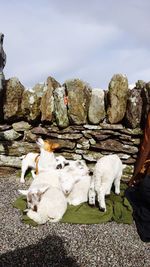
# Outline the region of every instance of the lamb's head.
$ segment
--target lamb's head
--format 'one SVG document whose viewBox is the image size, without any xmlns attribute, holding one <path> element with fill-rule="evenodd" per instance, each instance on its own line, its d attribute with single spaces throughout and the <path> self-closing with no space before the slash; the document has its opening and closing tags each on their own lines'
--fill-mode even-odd
<svg viewBox="0 0 150 267">
<path fill-rule="evenodd" d="M 60 145 L 58 143 L 54 143 L 49 140 L 43 140 L 42 138 L 38 138 L 38 140 L 36 142 L 40 149 L 44 149 L 44 150 L 49 152 L 53 152 L 58 148 L 59 148 Z"/>
<path fill-rule="evenodd" d="M 76 183 L 80 180 L 79 177 L 80 176 L 77 176 L 72 168 L 72 167 L 67 166 L 64 170 L 61 171 L 60 176 L 60 184 L 63 192 L 66 196 L 69 195 L 73 188 Z"/>
<path fill-rule="evenodd" d="M 39 203 L 41 200 L 43 194 L 48 190 L 49 186 L 45 185 L 46 186 L 43 186 L 39 188 L 35 188 L 27 190 L 19 190 L 20 193 L 27 196 L 27 203 L 28 209 L 32 209 L 32 210 L 37 212 L 38 207 Z"/>
<path fill-rule="evenodd" d="M 56 169 L 63 169 L 64 167 L 69 165 L 69 161 L 64 158 L 64 157 L 60 155 L 61 156 L 57 156 L 56 159 Z"/>
</svg>

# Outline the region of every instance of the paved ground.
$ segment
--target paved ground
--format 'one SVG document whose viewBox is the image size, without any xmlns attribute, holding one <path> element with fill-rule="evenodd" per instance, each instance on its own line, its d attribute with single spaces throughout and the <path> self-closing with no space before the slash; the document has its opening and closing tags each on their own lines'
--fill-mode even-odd
<svg viewBox="0 0 150 267">
<path fill-rule="evenodd" d="M 141 241 L 136 231 L 135 225 L 118 224 L 114 222 L 97 225 L 72 225 L 59 223 L 53 224 L 46 224 L 36 228 L 23 224 L 20 219 L 20 215 L 19 211 L 13 208 L 11 204 L 14 199 L 18 196 L 17 189 L 22 188 L 15 172 L 11 170 L 8 172 L 1 169 L 0 174 L 0 205 L 1 213 L 0 236 L 0 249 L 1 251 L 0 266 L 8 267 L 15 266 L 28 266 L 77 267 L 129 267 L 150 267 L 150 243 L 145 243 Z"/>
</svg>

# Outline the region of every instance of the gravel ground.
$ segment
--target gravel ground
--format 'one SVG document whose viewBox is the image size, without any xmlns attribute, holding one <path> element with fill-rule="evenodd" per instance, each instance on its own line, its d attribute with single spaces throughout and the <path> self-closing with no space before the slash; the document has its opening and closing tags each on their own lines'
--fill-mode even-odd
<svg viewBox="0 0 150 267">
<path fill-rule="evenodd" d="M 106 224 L 94 225 L 75 225 L 59 223 L 52 224 L 48 223 L 35 228 L 31 226 L 23 224 L 20 219 L 20 215 L 19 211 L 13 208 L 11 204 L 16 198 L 18 195 L 17 190 L 20 188 L 26 187 L 19 184 L 19 180 L 15 171 L 14 170 L 4 171 L 4 170 L 0 172 L 0 207 L 2 216 L 0 227 L 0 250 L 1 254 L 0 261 L 0 266 L 28 266 L 77 267 L 129 267 L 150 267 L 150 243 L 145 243 L 140 240 L 136 230 L 135 224 L 130 225 L 118 224 L 114 222 L 110 222 Z"/>
</svg>

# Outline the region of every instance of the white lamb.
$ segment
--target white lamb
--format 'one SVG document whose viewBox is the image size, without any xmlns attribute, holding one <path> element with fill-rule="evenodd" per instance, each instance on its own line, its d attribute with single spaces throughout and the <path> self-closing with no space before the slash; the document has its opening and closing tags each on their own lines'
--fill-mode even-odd
<svg viewBox="0 0 150 267">
<path fill-rule="evenodd" d="M 82 161 L 69 161 L 69 165 L 65 167 L 63 168 L 65 169 L 60 170 L 60 181 L 61 187 L 63 192 L 66 197 L 68 203 L 75 206 L 88 201 L 88 192 L 89 190 L 91 177 L 89 176 L 89 172 L 88 168 L 84 162 Z"/>
<path fill-rule="evenodd" d="M 108 155 L 99 159 L 96 164 L 94 170 L 93 176 L 91 180 L 91 183 L 89 193 L 89 204 L 94 205 L 95 205 L 95 198 L 97 194 L 97 198 L 99 205 L 99 206 L 102 211 L 106 211 L 105 195 L 109 195 L 114 181 L 115 191 L 116 194 L 120 194 L 120 182 L 122 174 L 123 168 L 122 162 L 121 162 L 120 158 L 116 155 Z"/>
<path fill-rule="evenodd" d="M 47 222 L 48 220 L 51 222 L 56 222 L 60 220 L 63 216 L 67 208 L 67 201 L 61 189 L 59 180 L 58 171 L 53 169 L 52 168 L 49 172 L 45 172 L 39 173 L 33 181 L 31 185 L 28 190 L 20 190 L 18 191 L 24 195 L 27 195 L 27 199 L 28 207 L 27 216 L 32 219 L 39 224 L 43 224 Z"/>
</svg>

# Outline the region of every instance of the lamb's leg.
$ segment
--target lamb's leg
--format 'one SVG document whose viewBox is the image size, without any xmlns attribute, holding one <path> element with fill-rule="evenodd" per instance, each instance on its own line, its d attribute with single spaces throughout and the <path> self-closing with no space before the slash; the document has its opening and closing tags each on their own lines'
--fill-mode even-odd
<svg viewBox="0 0 150 267">
<path fill-rule="evenodd" d="M 120 183 L 121 175 L 119 175 L 114 181 L 115 189 L 115 193 L 119 195 L 120 193 Z"/>
<path fill-rule="evenodd" d="M 101 187 L 97 193 L 98 197 L 99 207 L 101 211 L 106 211 L 105 195 L 106 190 L 105 189 L 102 185 Z"/>
<path fill-rule="evenodd" d="M 91 205 L 95 205 L 96 191 L 95 193 L 94 182 L 94 177 L 93 179 L 92 177 L 91 182 L 88 194 L 89 204 Z"/>
<path fill-rule="evenodd" d="M 43 218 L 39 213 L 34 211 L 30 209 L 27 213 L 27 216 L 31 219 L 35 221 L 35 222 L 39 224 L 43 224 L 46 223 L 47 219 L 46 221 L 46 218 Z"/>
</svg>

